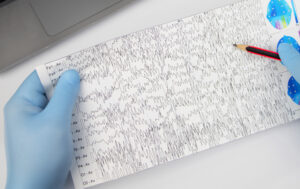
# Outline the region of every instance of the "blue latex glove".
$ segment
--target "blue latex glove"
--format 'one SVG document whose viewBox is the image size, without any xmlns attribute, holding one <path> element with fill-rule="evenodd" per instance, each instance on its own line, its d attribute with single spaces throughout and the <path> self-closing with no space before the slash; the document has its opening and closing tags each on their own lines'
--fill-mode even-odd
<svg viewBox="0 0 300 189">
<path fill-rule="evenodd" d="M 74 105 L 78 94 L 80 81 L 78 73 L 73 70 L 63 73 L 57 85 L 54 94 L 49 103 L 45 95 L 44 89 L 36 72 L 31 73 L 8 102 L 5 107 L 4 113 L 5 117 L 5 136 L 7 159 L 7 178 L 6 189 L 45 189 L 62 188 L 66 179 L 71 165 L 72 155 L 72 140 L 70 128 L 71 118 Z"/>
<path fill-rule="evenodd" d="M 300 104 L 300 54 L 291 44 L 285 43 L 283 43 L 278 46 L 278 52 L 282 61 L 283 65 L 285 65 L 289 72 L 294 76 L 290 78 L 290 79 L 288 83 L 288 95 L 292 98 L 295 103 Z"/>
<path fill-rule="evenodd" d="M 282 62 L 286 67 L 290 73 L 291 73 L 298 83 L 300 83 L 300 54 L 292 45 L 285 43 L 283 43 L 278 46 L 278 52 L 282 61 Z"/>
</svg>

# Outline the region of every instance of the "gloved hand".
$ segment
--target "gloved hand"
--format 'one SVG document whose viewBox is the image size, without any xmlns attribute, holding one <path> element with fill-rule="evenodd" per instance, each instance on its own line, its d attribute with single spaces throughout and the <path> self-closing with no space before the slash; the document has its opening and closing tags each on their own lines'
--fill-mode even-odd
<svg viewBox="0 0 300 189">
<path fill-rule="evenodd" d="M 283 43 L 278 46 L 278 52 L 282 61 L 283 65 L 285 65 L 289 72 L 294 76 L 290 78 L 290 79 L 288 83 L 288 95 L 292 98 L 295 103 L 300 104 L 300 54 L 291 44 L 285 43 Z"/>
<path fill-rule="evenodd" d="M 75 102 L 78 94 L 80 81 L 78 73 L 73 69 L 62 74 L 55 89 L 54 94 L 48 104 L 44 89 L 36 72 L 31 73 L 8 102 L 5 107 L 4 111 L 5 123 L 5 136 L 7 159 L 7 178 L 6 189 L 16 189 L 20 188 L 25 189 L 45 189 L 62 188 L 68 174 L 71 165 L 72 157 L 72 140 L 70 128 L 72 113 Z"/>
</svg>

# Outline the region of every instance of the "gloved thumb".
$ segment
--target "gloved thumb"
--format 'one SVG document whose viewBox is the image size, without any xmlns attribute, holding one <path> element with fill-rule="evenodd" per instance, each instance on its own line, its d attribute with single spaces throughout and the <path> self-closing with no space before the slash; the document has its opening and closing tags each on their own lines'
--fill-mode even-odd
<svg viewBox="0 0 300 189">
<path fill-rule="evenodd" d="M 289 72 L 291 73 L 298 83 L 300 83 L 300 53 L 291 45 L 287 43 L 281 43 L 278 47 L 278 52 L 282 61 L 283 65 L 285 65 Z"/>
<path fill-rule="evenodd" d="M 62 120 L 69 120 L 71 119 L 71 115 L 77 98 L 80 86 L 80 78 L 78 72 L 74 70 L 71 70 L 64 72 L 61 76 L 55 88 L 54 93 L 48 104 L 45 109 L 45 114 L 57 119 Z"/>
</svg>

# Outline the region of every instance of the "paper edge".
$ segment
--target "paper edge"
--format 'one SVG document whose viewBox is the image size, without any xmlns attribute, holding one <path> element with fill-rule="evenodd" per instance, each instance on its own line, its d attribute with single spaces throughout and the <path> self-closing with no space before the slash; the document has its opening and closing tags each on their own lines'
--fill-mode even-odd
<svg viewBox="0 0 300 189">
<path fill-rule="evenodd" d="M 53 87 L 51 80 L 48 74 L 48 72 L 45 65 L 41 65 L 35 68 L 35 69 L 41 82 L 42 86 L 43 86 L 46 93 L 47 98 L 50 99 L 52 97 L 54 88 Z"/>
</svg>

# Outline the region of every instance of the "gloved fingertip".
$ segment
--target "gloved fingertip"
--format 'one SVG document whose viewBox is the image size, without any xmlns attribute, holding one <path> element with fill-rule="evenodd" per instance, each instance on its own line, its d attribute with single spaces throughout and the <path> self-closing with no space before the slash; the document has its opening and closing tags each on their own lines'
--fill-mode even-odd
<svg viewBox="0 0 300 189">
<path fill-rule="evenodd" d="M 68 70 L 62 74 L 55 88 L 54 93 L 47 106 L 45 110 L 49 115 L 57 116 L 61 116 L 65 117 L 66 116 L 70 116 L 71 114 L 79 92 L 80 84 L 80 77 L 77 71 L 73 70 Z"/>
<path fill-rule="evenodd" d="M 294 77 L 299 84 L 300 81 L 300 54 L 297 49 L 295 49 L 291 44 L 285 43 L 283 43 L 278 46 L 278 52 L 283 64 L 287 69 Z"/>
<path fill-rule="evenodd" d="M 79 90 L 80 82 L 80 77 L 77 71 L 75 70 L 68 70 L 63 73 L 59 79 L 57 84 L 56 87 L 54 94 L 54 96 L 56 92 L 56 96 L 61 96 L 58 98 L 72 98 L 70 99 L 77 97 L 77 94 Z"/>
<path fill-rule="evenodd" d="M 281 43 L 280 45 L 279 43 L 278 49 L 278 53 L 283 56 L 287 56 L 291 49 L 293 49 L 293 46 L 287 43 Z"/>
<path fill-rule="evenodd" d="M 60 82 L 67 82 L 68 84 L 75 85 L 79 85 L 80 81 L 80 77 L 77 71 L 72 69 L 73 70 L 69 70 L 63 73 L 60 79 Z"/>
<path fill-rule="evenodd" d="M 63 101 L 73 101 L 72 99 L 76 98 L 79 90 L 80 82 L 80 77 L 77 71 L 75 70 L 68 70 L 63 73 L 58 81 L 58 82 L 55 89 L 54 95 L 52 99 L 53 100 L 55 101 L 55 98 L 60 100 Z"/>
<path fill-rule="evenodd" d="M 293 64 L 294 64 L 295 61 L 299 61 L 299 57 L 300 57 L 299 53 L 291 44 L 285 43 L 281 43 L 278 47 L 278 52 L 282 61 L 283 64 L 288 67 Z"/>
</svg>

